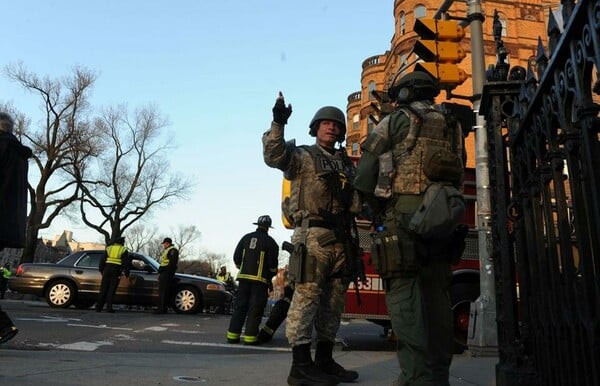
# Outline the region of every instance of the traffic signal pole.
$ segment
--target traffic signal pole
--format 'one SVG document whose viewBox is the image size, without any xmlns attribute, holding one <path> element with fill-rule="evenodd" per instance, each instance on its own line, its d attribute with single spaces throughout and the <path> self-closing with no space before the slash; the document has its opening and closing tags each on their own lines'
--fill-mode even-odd
<svg viewBox="0 0 600 386">
<path fill-rule="evenodd" d="M 472 101 L 475 118 L 474 134 L 475 138 L 476 189 L 477 199 L 476 228 L 478 232 L 478 249 L 480 268 L 480 295 L 476 301 L 471 304 L 469 325 L 468 348 L 475 355 L 497 354 L 497 335 L 495 289 L 494 266 L 493 262 L 490 258 L 492 213 L 491 208 L 487 136 L 484 117 L 479 112 L 485 76 L 485 64 L 483 42 L 483 30 L 482 26 L 484 18 L 480 0 L 467 0 L 468 7 L 467 16 L 471 38 L 472 77 L 473 95 Z"/>
</svg>

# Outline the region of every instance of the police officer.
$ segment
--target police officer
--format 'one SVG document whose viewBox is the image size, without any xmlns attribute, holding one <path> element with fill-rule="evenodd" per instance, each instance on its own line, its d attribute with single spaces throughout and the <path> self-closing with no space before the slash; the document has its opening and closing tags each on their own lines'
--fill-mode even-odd
<svg viewBox="0 0 600 386">
<path fill-rule="evenodd" d="M 306 276 L 295 279 L 295 290 L 287 317 L 286 336 L 292 347 L 293 357 L 287 384 L 294 385 L 304 384 L 329 385 L 352 381 L 358 378 L 358 372 L 345 369 L 333 359 L 332 353 L 345 302 L 345 295 L 348 285 L 341 277 L 345 262 L 344 241 L 337 237 L 347 229 L 337 229 L 342 214 L 357 213 L 360 206 L 359 198 L 352 187 L 355 169 L 344 148 L 336 148 L 336 144 L 345 140 L 346 124 L 344 113 L 338 108 L 331 106 L 322 107 L 316 112 L 309 125 L 309 134 L 317 139 L 314 145 L 308 146 L 296 146 L 294 141 L 284 142 L 284 127 L 292 111 L 291 105 L 286 105 L 281 91 L 273 108 L 273 121 L 270 128 L 263 136 L 263 154 L 266 165 L 282 170 L 285 178 L 291 181 L 291 196 L 283 202 L 284 214 L 296 225 L 291 241 L 304 252 L 300 254 Z M 313 327 L 316 331 L 317 342 L 314 363 L 310 351 Z"/>
<path fill-rule="evenodd" d="M 233 278 L 229 272 L 227 272 L 226 266 L 222 266 L 220 269 L 219 273 L 217 274 L 216 279 L 224 283 L 227 291 L 231 291 L 235 289 L 235 286 Z"/>
<path fill-rule="evenodd" d="M 258 226 L 256 231 L 244 235 L 237 245 L 234 254 L 234 262 L 239 271 L 237 278 L 239 285 L 236 293 L 235 306 L 227 333 L 227 343 L 239 343 L 242 328 L 245 324 L 244 344 L 254 345 L 259 343 L 257 336 L 260 324 L 268 298 L 268 292 L 271 287 L 271 280 L 277 274 L 279 247 L 274 239 L 268 235 L 268 230 L 273 223 L 269 215 L 263 215 L 253 224 Z"/>
<path fill-rule="evenodd" d="M 15 248 L 23 248 L 25 244 L 25 235 L 27 214 L 27 184 L 28 160 L 32 155 L 32 150 L 21 144 L 17 137 L 13 134 L 14 128 L 14 121 L 9 114 L 0 111 L 0 235 L 0 250 L 6 247 Z M 18 332 L 12 321 L 0 306 L 0 344 L 13 338 Z"/>
<path fill-rule="evenodd" d="M 158 272 L 159 294 L 158 304 L 157 309 L 153 311 L 156 314 L 163 314 L 167 313 L 168 307 L 168 303 L 170 298 L 173 281 L 177 268 L 179 256 L 179 252 L 174 246 L 171 238 L 168 237 L 163 239 L 162 244 L 164 249 L 161 256 L 160 265 Z"/>
<path fill-rule="evenodd" d="M 377 258 L 382 259 L 379 264 L 386 288 L 386 301 L 394 332 L 398 338 L 397 355 L 401 370 L 396 384 L 407 386 L 418 385 L 449 385 L 449 369 L 452 357 L 453 331 L 451 306 L 448 293 L 451 279 L 451 271 L 448 254 L 448 244 L 452 241 L 447 239 L 426 243 L 410 232 L 408 226 L 412 217 L 422 200 L 425 190 L 432 181 L 440 181 L 460 187 L 464 172 L 463 135 L 459 125 L 455 124 L 434 105 L 434 99 L 439 93 L 437 82 L 426 73 L 415 71 L 394 81 L 388 91 L 390 98 L 396 105 L 395 110 L 378 124 L 364 142 L 354 185 L 361 193 L 380 221 L 378 225 L 382 231 L 398 237 L 387 243 L 382 243 L 384 250 Z M 459 163 L 439 175 L 432 169 L 436 154 L 448 154 Z M 393 173 L 385 173 L 389 166 L 393 166 Z M 387 159 L 391 160 L 391 165 L 381 165 Z"/>
<path fill-rule="evenodd" d="M 130 268 L 130 261 L 127 249 L 124 245 L 125 241 L 125 237 L 119 237 L 107 247 L 100 262 L 99 269 L 102 275 L 101 287 L 97 303 L 95 308 L 97 312 L 101 312 L 106 301 L 107 312 L 114 313 L 113 304 L 113 298 L 119 283 L 122 272 L 128 279 Z"/>
</svg>

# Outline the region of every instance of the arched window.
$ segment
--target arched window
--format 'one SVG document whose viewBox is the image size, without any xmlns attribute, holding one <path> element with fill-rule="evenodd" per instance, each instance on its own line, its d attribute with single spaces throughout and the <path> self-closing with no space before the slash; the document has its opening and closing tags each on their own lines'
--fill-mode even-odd
<svg viewBox="0 0 600 386">
<path fill-rule="evenodd" d="M 400 35 L 404 35 L 406 32 L 406 16 L 404 12 L 401 12 L 399 16 L 400 16 Z"/>
<path fill-rule="evenodd" d="M 415 8 L 414 13 L 415 19 L 425 17 L 426 15 L 426 7 L 422 5 L 420 5 Z"/>
<path fill-rule="evenodd" d="M 359 128 L 360 118 L 358 114 L 355 114 L 353 117 L 353 130 L 358 130 Z"/>
<path fill-rule="evenodd" d="M 368 100 L 373 100 L 374 98 L 373 94 L 372 96 L 372 91 L 374 91 L 376 86 L 376 85 L 374 81 L 370 81 L 368 84 Z"/>
</svg>

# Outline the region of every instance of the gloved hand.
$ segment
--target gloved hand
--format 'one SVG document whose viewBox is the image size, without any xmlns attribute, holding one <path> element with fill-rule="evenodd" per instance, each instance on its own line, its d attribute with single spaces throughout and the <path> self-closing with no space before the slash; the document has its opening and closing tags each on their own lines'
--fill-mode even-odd
<svg viewBox="0 0 600 386">
<path fill-rule="evenodd" d="M 281 91 L 280 91 L 275 104 L 272 110 L 273 112 L 273 121 L 281 125 L 287 124 L 288 119 L 292 112 L 292 107 L 290 103 L 286 108 L 283 95 Z"/>
</svg>

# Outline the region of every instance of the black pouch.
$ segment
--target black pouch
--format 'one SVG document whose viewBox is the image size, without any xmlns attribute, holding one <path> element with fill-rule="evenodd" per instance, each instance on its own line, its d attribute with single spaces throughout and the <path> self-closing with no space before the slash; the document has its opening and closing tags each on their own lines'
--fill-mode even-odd
<svg viewBox="0 0 600 386">
<path fill-rule="evenodd" d="M 401 276 L 406 273 L 416 272 L 419 267 L 416 257 L 413 240 L 408 237 L 401 237 L 396 233 L 385 230 L 378 233 L 374 236 L 374 241 L 372 249 L 372 262 L 376 270 L 383 278 L 387 278 Z"/>
</svg>

